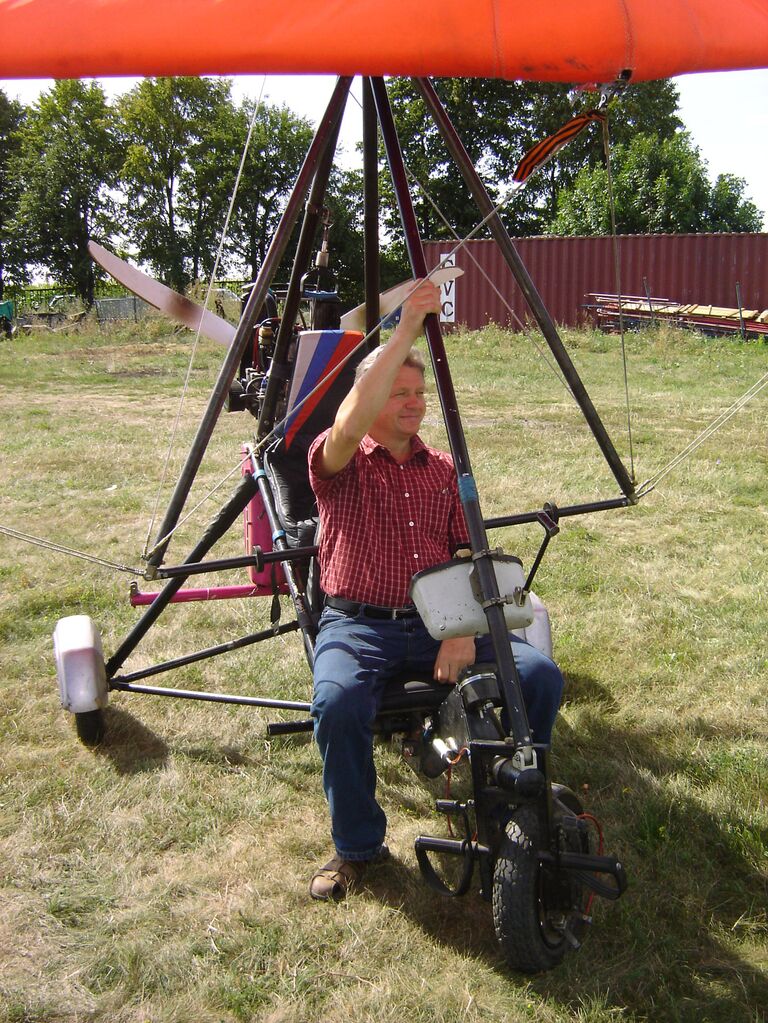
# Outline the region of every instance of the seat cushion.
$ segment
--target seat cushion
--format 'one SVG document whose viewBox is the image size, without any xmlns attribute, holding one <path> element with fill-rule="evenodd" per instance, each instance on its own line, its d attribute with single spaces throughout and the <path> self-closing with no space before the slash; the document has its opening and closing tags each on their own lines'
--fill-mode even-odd
<svg viewBox="0 0 768 1023">
<path fill-rule="evenodd" d="M 389 681 L 386 686 L 379 714 L 389 714 L 407 711 L 433 711 L 444 701 L 452 687 L 443 683 L 438 683 L 427 674 L 419 675 L 415 673 Z"/>
</svg>

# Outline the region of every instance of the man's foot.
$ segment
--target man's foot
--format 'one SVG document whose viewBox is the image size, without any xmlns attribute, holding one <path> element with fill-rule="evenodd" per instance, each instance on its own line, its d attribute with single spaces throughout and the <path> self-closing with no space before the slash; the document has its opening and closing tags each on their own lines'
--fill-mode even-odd
<svg viewBox="0 0 768 1023">
<path fill-rule="evenodd" d="M 379 863 L 389 858 L 389 851 L 387 846 L 383 845 L 379 853 L 372 860 L 362 861 L 348 861 L 337 855 L 314 874 L 310 884 L 310 894 L 313 899 L 324 901 L 341 901 L 361 880 L 367 867 L 373 863 Z"/>
</svg>

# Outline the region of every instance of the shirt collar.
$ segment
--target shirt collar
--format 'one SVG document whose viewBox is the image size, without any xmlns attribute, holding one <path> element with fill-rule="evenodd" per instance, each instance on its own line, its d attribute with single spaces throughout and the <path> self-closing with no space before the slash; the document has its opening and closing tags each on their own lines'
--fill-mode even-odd
<svg viewBox="0 0 768 1023">
<path fill-rule="evenodd" d="M 386 447 L 369 436 L 365 435 L 361 442 L 363 453 L 370 458 L 376 451 L 380 451 L 389 459 L 394 461 L 393 457 L 390 452 Z M 427 461 L 429 454 L 429 449 L 418 436 L 411 438 L 411 457 L 409 461 L 417 459 L 420 461 Z"/>
</svg>

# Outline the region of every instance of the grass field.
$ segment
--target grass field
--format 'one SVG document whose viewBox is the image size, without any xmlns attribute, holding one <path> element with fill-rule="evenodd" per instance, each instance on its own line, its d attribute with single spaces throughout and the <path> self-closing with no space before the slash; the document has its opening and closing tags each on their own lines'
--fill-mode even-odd
<svg viewBox="0 0 768 1023">
<path fill-rule="evenodd" d="M 50 636 L 58 617 L 83 611 L 97 620 L 110 653 L 137 617 L 127 602 L 130 577 L 0 536 L 0 730 L 2 749 L 0 951 L 0 1020 L 15 1023 L 212 1023 L 255 1020 L 273 1023 L 519 1023 L 641 1023 L 757 1023 L 768 1018 L 768 724 L 766 398 L 762 395 L 635 508 L 568 520 L 550 548 L 536 585 L 552 616 L 556 654 L 568 684 L 553 743 L 557 777 L 581 792 L 629 873 L 630 887 L 620 903 L 596 905 L 594 928 L 583 948 L 554 972 L 531 978 L 508 973 L 496 949 L 489 909 L 476 895 L 443 901 L 422 884 L 412 850 L 415 835 L 443 833 L 428 791 L 392 748 L 379 746 L 376 759 L 394 856 L 348 904 L 329 906 L 309 902 L 308 877 L 330 848 L 317 752 L 306 738 L 266 740 L 267 712 L 116 693 L 107 712 L 108 740 L 95 751 L 78 744 L 71 719 L 59 706 Z M 0 343 L 0 523 L 122 564 L 139 565 L 191 342 L 156 319 L 134 327 L 35 334 Z M 525 338 L 490 328 L 450 339 L 452 362 L 485 516 L 617 495 L 615 486 L 576 408 Z M 628 339 L 637 478 L 647 478 L 768 369 L 768 347 L 659 330 Z M 296 635 L 176 672 L 168 684 L 307 699 L 311 682 Z M 267 627 L 270 601 L 174 606 L 130 660 L 131 668 Z M 616 338 L 573 331 L 566 342 L 622 452 L 627 452 L 621 363 Z M 169 474 L 177 470 L 212 383 L 221 351 L 204 346 L 197 360 Z M 234 466 L 252 422 L 224 416 L 201 473 L 199 496 Z M 538 527 L 495 532 L 492 538 L 529 564 L 540 540 Z M 181 529 L 171 550 L 180 561 L 215 508 L 215 501 Z M 424 433 L 443 444 L 435 401 Z M 216 551 L 242 553 L 238 529 Z"/>
</svg>

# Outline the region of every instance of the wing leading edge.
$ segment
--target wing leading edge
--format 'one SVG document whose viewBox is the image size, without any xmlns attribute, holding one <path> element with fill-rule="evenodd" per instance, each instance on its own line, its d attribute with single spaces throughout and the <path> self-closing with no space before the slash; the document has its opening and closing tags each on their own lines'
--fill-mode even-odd
<svg viewBox="0 0 768 1023">
<path fill-rule="evenodd" d="M 292 0 L 163 0 L 0 0 L 4 77 L 75 77 L 271 73 L 307 73 L 491 77 L 582 83 L 610 81 L 627 68 L 637 81 L 695 72 L 764 67 L 768 62 L 768 0 L 582 0 L 577 4 L 570 0 L 420 0 L 416 19 L 412 0 Z"/>
</svg>

